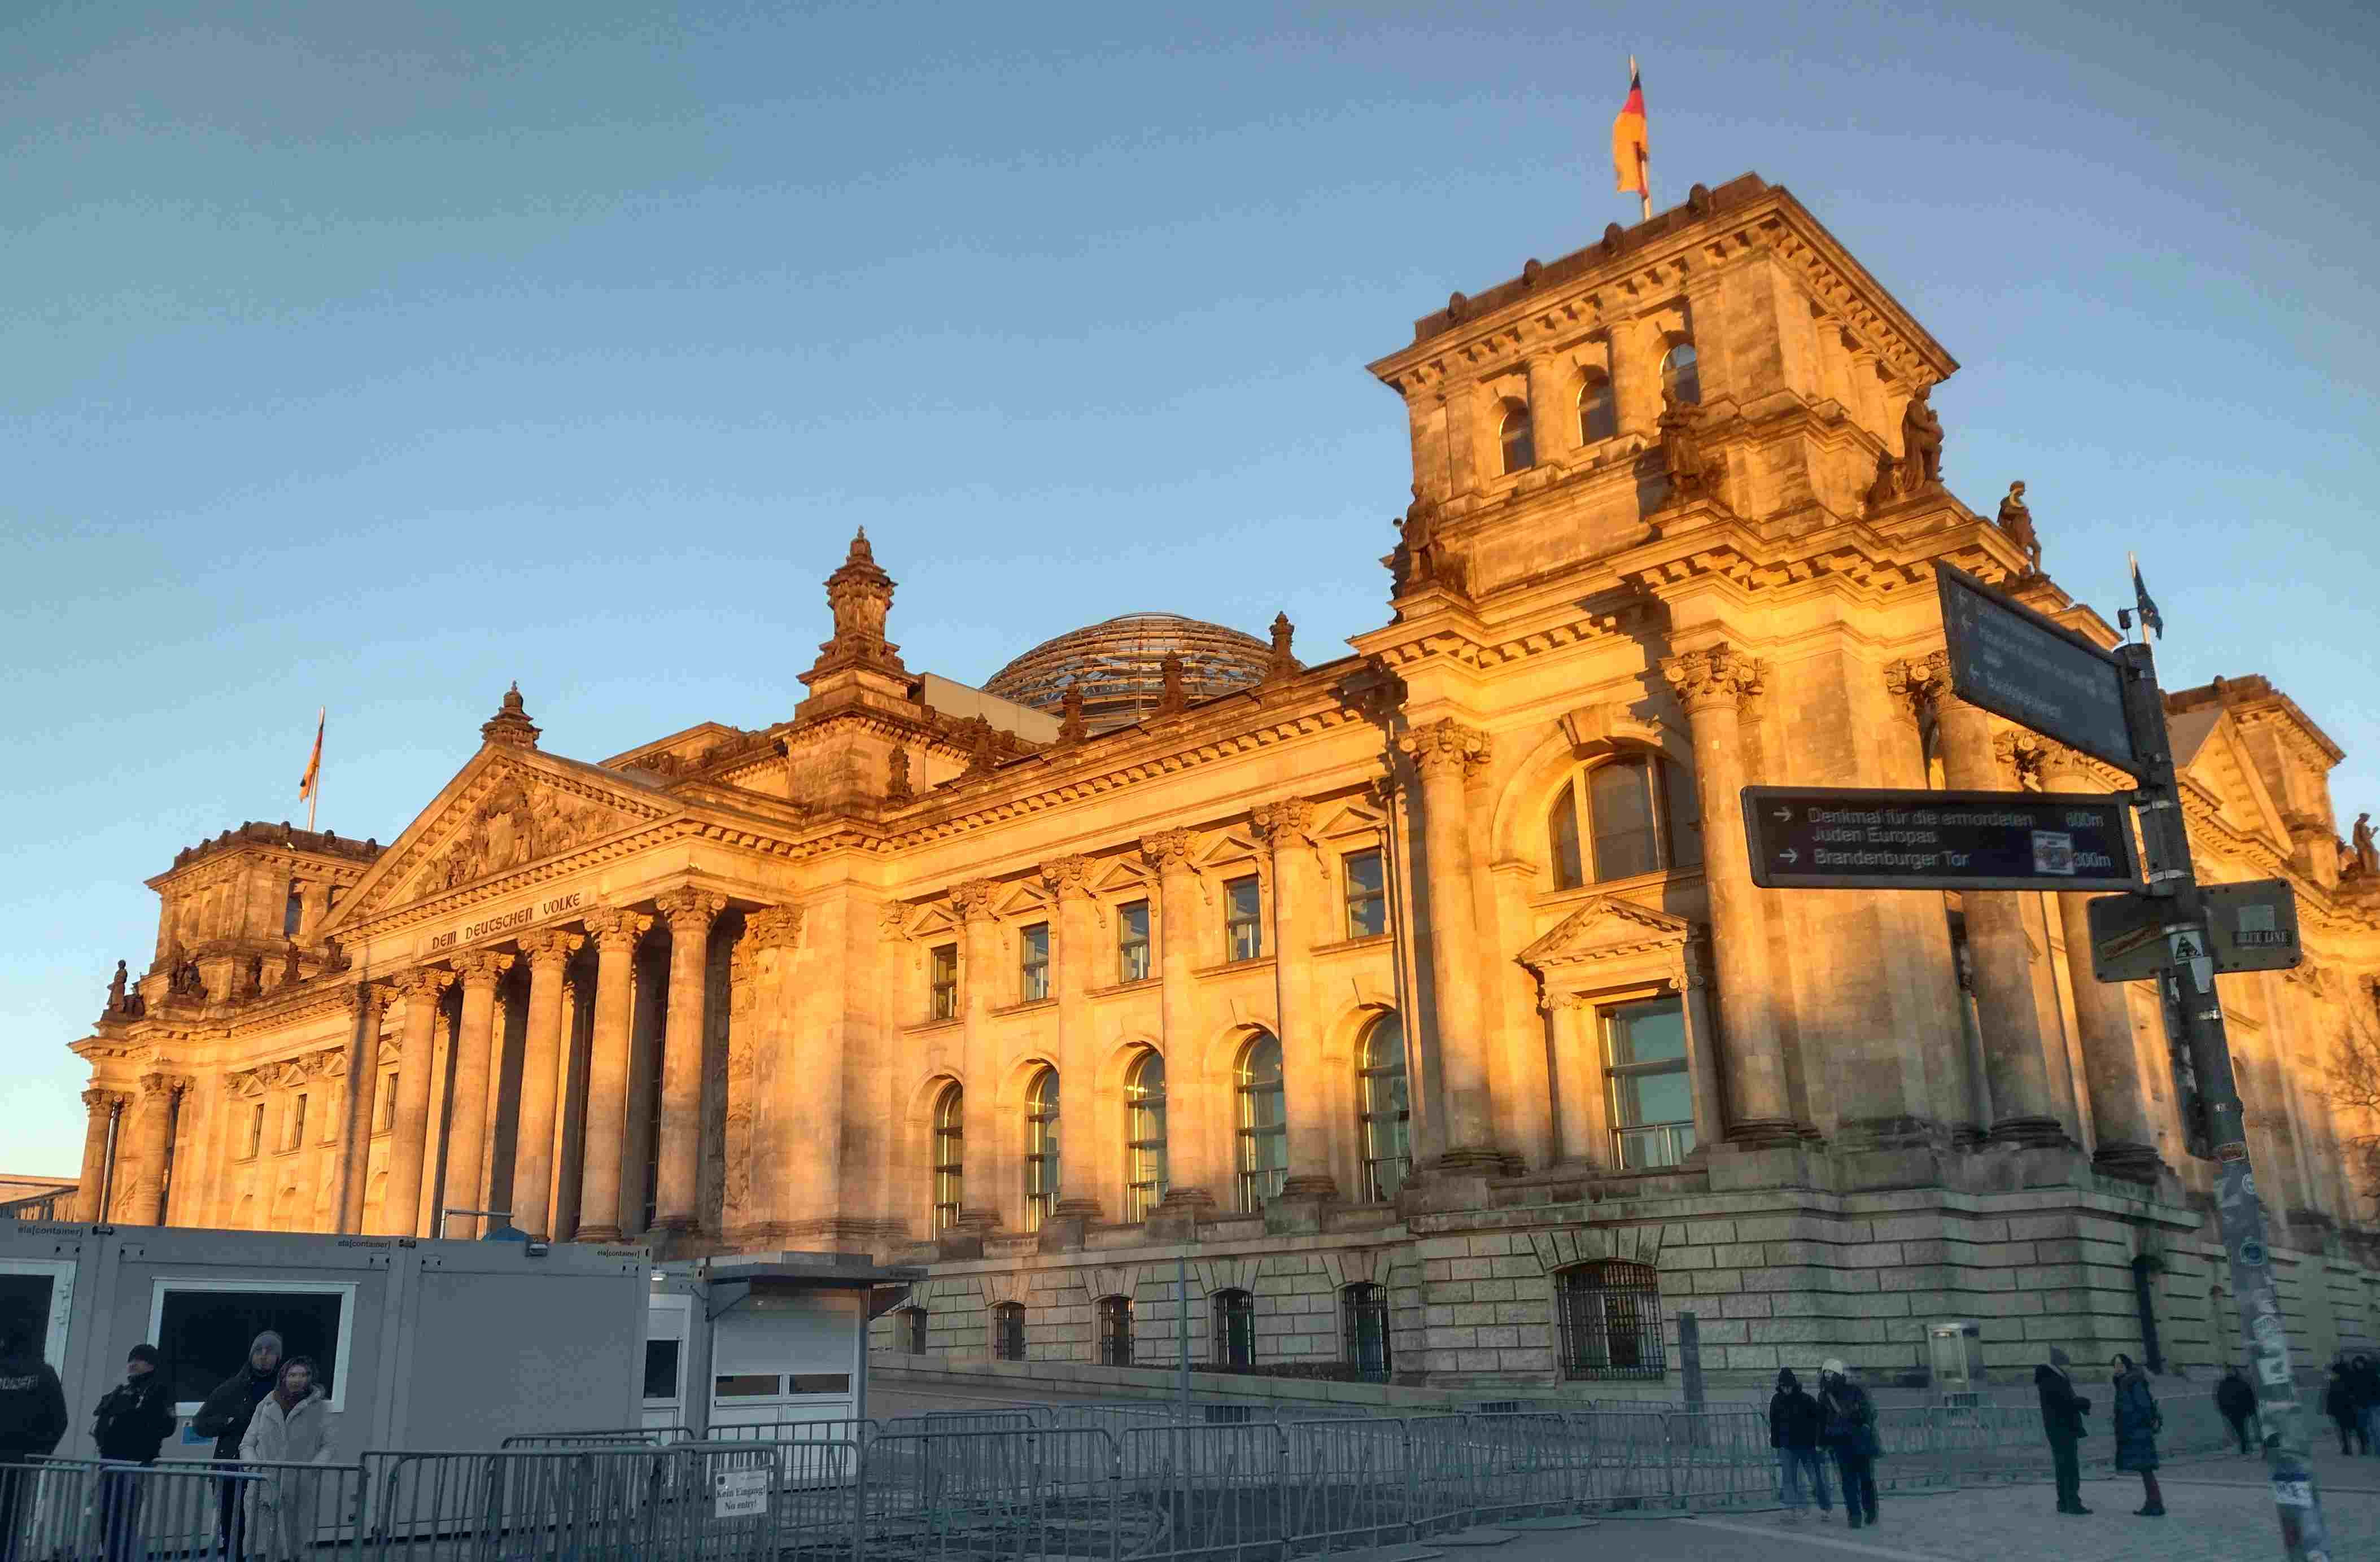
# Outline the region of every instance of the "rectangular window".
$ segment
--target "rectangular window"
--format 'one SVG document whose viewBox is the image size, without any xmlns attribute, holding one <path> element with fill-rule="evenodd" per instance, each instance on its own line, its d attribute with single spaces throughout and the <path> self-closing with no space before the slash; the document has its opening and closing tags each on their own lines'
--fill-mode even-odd
<svg viewBox="0 0 2380 1562">
<path fill-rule="evenodd" d="M 1691 1079 L 1688 1072 L 1682 1004 L 1676 997 L 1613 1006 L 1602 1011 L 1616 1168 L 1626 1170 L 1653 1169 L 1680 1165 L 1694 1147 Z"/>
<path fill-rule="evenodd" d="M 308 1096 L 301 1093 L 295 1097 L 290 1112 L 287 1139 L 283 1147 L 286 1150 L 295 1150 L 303 1147 L 307 1113 Z"/>
<path fill-rule="evenodd" d="M 1025 927 L 1020 936 L 1020 1002 L 1040 1001 L 1049 998 L 1050 931 L 1048 923 L 1040 923 Z"/>
<path fill-rule="evenodd" d="M 649 1339 L 646 1344 L 643 1381 L 643 1398 L 647 1400 L 674 1401 L 679 1398 L 678 1377 L 680 1362 L 681 1343 L 678 1339 Z"/>
<path fill-rule="evenodd" d="M 374 1132 L 386 1132 L 392 1128 L 396 1096 L 399 1085 L 399 1074 L 393 1071 L 382 1075 L 374 1108 L 375 1119 Z"/>
<path fill-rule="evenodd" d="M 934 946 L 929 952 L 930 971 L 930 1017 L 938 1021 L 954 1019 L 957 1013 L 958 973 L 957 945 L 953 944 Z"/>
<path fill-rule="evenodd" d="M 771 1374 L 717 1374 L 714 1378 L 714 1399 L 722 1399 L 776 1397 L 781 1393 L 781 1377 Z"/>
<path fill-rule="evenodd" d="M 1652 766 L 1645 761 L 1604 764 L 1587 773 L 1589 815 L 1593 829 L 1593 848 L 1597 879 L 1606 881 L 1652 873 L 1661 868 L 1660 834 L 1650 789 Z"/>
<path fill-rule="evenodd" d="M 1233 963 L 1260 958 L 1262 951 L 1260 885 L 1258 878 L 1253 876 L 1231 880 L 1224 885 L 1226 899 L 1227 959 Z"/>
<path fill-rule="evenodd" d="M 240 1368 L 256 1336 L 269 1329 L 283 1337 L 285 1359 L 303 1355 L 316 1363 L 315 1381 L 330 1394 L 334 1411 L 346 1409 L 340 1364 L 347 1350 L 352 1322 L 354 1285 L 254 1279 L 234 1281 L 160 1280 L 153 1283 L 149 1338 L 156 1342 L 178 1414 L 192 1415 L 212 1390 Z"/>
<path fill-rule="evenodd" d="M 1343 859 L 1346 915 L 1346 937 L 1352 939 L 1378 936 L 1386 931 L 1386 898 L 1382 854 L 1378 849 L 1350 854 Z"/>
<path fill-rule="evenodd" d="M 1148 979 L 1151 974 L 1150 920 L 1148 901 L 1143 900 L 1126 903 L 1119 908 L 1118 920 L 1119 982 L 1131 983 Z"/>
<path fill-rule="evenodd" d="M 266 1113 L 266 1105 L 260 1102 L 253 1107 L 246 1140 L 245 1158 L 253 1158 L 261 1153 Z"/>
<path fill-rule="evenodd" d="M 790 1374 L 788 1380 L 788 1392 L 794 1395 L 848 1395 L 851 1390 L 851 1378 L 848 1373 Z"/>
</svg>

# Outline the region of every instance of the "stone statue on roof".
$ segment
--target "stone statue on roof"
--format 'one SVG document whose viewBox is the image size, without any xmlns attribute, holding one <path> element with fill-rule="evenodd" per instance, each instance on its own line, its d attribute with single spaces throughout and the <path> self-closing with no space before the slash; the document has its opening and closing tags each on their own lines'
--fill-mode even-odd
<svg viewBox="0 0 2380 1562">
<path fill-rule="evenodd" d="M 2041 555 L 2041 548 L 2028 508 L 2023 500 L 2026 485 L 2022 479 L 2011 483 L 2008 493 L 2001 503 L 1996 519 L 2000 527 L 2024 553 L 2032 569 L 2037 573 Z"/>
</svg>

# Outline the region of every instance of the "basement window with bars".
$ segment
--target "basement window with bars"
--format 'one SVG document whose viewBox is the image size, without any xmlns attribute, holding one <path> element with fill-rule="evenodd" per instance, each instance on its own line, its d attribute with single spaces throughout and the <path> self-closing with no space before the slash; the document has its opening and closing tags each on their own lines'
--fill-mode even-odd
<svg viewBox="0 0 2380 1562">
<path fill-rule="evenodd" d="M 1605 1260 L 1559 1270 L 1555 1277 L 1562 1375 L 1571 1380 L 1661 1379 L 1665 1374 L 1665 1359 L 1657 1271 L 1649 1265 L 1621 1260 Z"/>
<path fill-rule="evenodd" d="M 1021 1303 L 1006 1302 L 995 1305 L 991 1312 L 994 1355 L 998 1360 L 1020 1362 L 1026 1359 L 1025 1323 L 1025 1309 Z"/>
</svg>

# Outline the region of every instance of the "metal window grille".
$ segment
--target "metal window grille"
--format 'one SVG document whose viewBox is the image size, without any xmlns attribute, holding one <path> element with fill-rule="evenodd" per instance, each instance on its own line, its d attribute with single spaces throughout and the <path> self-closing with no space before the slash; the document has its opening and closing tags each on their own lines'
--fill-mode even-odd
<svg viewBox="0 0 2380 1562">
<path fill-rule="evenodd" d="M 1390 1350 L 1389 1338 L 1387 1292 L 1384 1287 L 1376 1283 L 1355 1283 L 1343 1288 L 1342 1295 L 1345 1365 L 1366 1379 L 1387 1381 L 1390 1373 Z"/>
<path fill-rule="evenodd" d="M 1261 899 L 1259 880 L 1254 876 L 1229 881 L 1225 886 L 1227 911 L 1227 941 L 1228 960 L 1234 963 L 1262 957 Z"/>
<path fill-rule="evenodd" d="M 1377 936 L 1386 931 L 1386 896 L 1382 853 L 1376 850 L 1349 854 L 1343 861 L 1347 938 L 1357 938 Z"/>
<path fill-rule="evenodd" d="M 958 970 L 956 944 L 935 946 L 930 951 L 930 1015 L 933 1020 L 949 1020 L 956 1017 Z"/>
<path fill-rule="evenodd" d="M 1226 1367 L 1247 1367 L 1255 1365 L 1254 1297 L 1246 1290 L 1228 1290 L 1216 1293 L 1214 1300 L 1214 1341 L 1216 1363 Z"/>
<path fill-rule="evenodd" d="M 1118 956 L 1120 983 L 1130 983 L 1147 980 L 1151 973 L 1151 951 L 1148 902 L 1144 900 L 1129 902 L 1119 908 Z"/>
<path fill-rule="evenodd" d="M 955 1229 L 962 1207 L 964 1189 L 963 1089 L 953 1084 L 944 1091 L 937 1106 L 934 1130 L 935 1229 L 947 1230 Z"/>
<path fill-rule="evenodd" d="M 929 1314 L 926 1308 L 914 1306 L 904 1310 L 904 1321 L 905 1325 L 905 1343 L 907 1353 L 915 1355 L 927 1354 Z"/>
<path fill-rule="evenodd" d="M 1242 1213 L 1260 1212 L 1266 1202 L 1282 1193 L 1286 1178 L 1286 1128 L 1285 1094 L 1280 1042 L 1268 1033 L 1262 1034 L 1244 1050 L 1236 1079 L 1238 1108 L 1238 1205 Z"/>
<path fill-rule="evenodd" d="M 1126 1087 L 1129 1186 L 1133 1219 L 1146 1219 L 1160 1203 L 1168 1186 L 1167 1110 L 1166 1080 L 1162 1057 L 1148 1051 L 1135 1068 Z"/>
<path fill-rule="evenodd" d="M 1563 1375 L 1570 1379 L 1660 1379 L 1666 1371 L 1657 1273 L 1651 1266 L 1626 1261 L 1607 1260 L 1558 1271 L 1556 1286 Z"/>
<path fill-rule="evenodd" d="M 1018 1302 L 997 1304 L 992 1310 L 992 1315 L 995 1356 L 1000 1360 L 1020 1362 L 1026 1359 L 1024 1306 Z"/>
<path fill-rule="evenodd" d="M 1044 1069 L 1035 1079 L 1027 1096 L 1026 1174 L 1026 1230 L 1040 1230 L 1055 1210 L 1062 1173 L 1060 1151 L 1060 1081 L 1056 1070 Z"/>
<path fill-rule="evenodd" d="M 1375 1021 L 1366 1034 L 1359 1077 L 1361 1144 L 1363 1147 L 1366 1199 L 1381 1204 L 1394 1198 L 1411 1171 L 1408 1082 L 1402 1023 L 1397 1015 L 1387 1014 Z"/>
<path fill-rule="evenodd" d="M 1050 949 L 1050 930 L 1047 923 L 1026 926 L 1020 937 L 1020 1001 L 1030 1002 L 1045 999 L 1050 996 L 1049 971 Z"/>
<path fill-rule="evenodd" d="M 1134 1358 L 1134 1323 L 1132 1300 L 1120 1296 L 1109 1296 L 1099 1302 L 1099 1361 L 1103 1365 L 1123 1367 L 1132 1365 Z"/>
</svg>

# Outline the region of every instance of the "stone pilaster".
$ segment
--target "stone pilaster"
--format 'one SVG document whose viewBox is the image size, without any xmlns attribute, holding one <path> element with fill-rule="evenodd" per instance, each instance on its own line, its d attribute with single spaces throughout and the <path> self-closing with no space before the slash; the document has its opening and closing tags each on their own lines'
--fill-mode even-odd
<svg viewBox="0 0 2380 1562">
<path fill-rule="evenodd" d="M 1169 1186 L 1160 1209 L 1148 1221 L 1151 1237 L 1184 1232 L 1216 1207 L 1219 1195 L 1232 1188 L 1228 1084 L 1208 1078 L 1203 1069 L 1194 984 L 1196 891 L 1190 858 L 1196 842 L 1189 829 L 1159 830 L 1141 839 L 1142 857 L 1158 871 L 1160 893 L 1158 928 L 1163 1037 L 1167 1059 Z"/>
<path fill-rule="evenodd" d="M 1430 928 L 1434 1013 L 1423 1045 L 1436 1050 L 1445 1094 L 1445 1149 L 1437 1167 L 1448 1170 L 1501 1169 L 1502 1156 L 1494 1144 L 1487 1049 L 1477 981 L 1479 938 L 1468 851 L 1466 783 L 1471 771 L 1487 761 L 1491 748 L 1487 734 L 1449 719 L 1406 733 L 1398 741 L 1420 774 L 1427 860 L 1426 901 L 1419 916 Z"/>
<path fill-rule="evenodd" d="M 633 1020 L 634 962 L 638 943 L 651 926 L 651 917 L 622 908 L 605 907 L 589 913 L 583 922 L 596 947 L 598 966 L 593 1034 L 589 1076 L 578 1227 L 573 1239 L 584 1243 L 622 1241 L 623 1156 L 625 1143 Z"/>
<path fill-rule="evenodd" d="M 807 1087 L 795 970 L 805 918 L 797 906 L 771 906 L 748 914 L 740 948 L 751 985 L 748 1035 L 731 1033 L 729 1070 L 729 1181 L 727 1233 L 731 1240 L 752 1242 L 833 1211 L 837 1168 L 839 1088 Z M 739 1236 L 735 1215 L 740 1205 L 743 1226 Z"/>
<path fill-rule="evenodd" d="M 1317 941 L 1314 926 L 1321 899 L 1312 827 L 1315 805 L 1301 797 L 1259 805 L 1253 813 L 1254 827 L 1269 846 L 1272 895 L 1271 945 L 1286 1087 L 1288 1168 L 1281 1199 L 1289 1203 L 1335 1200 L 1339 1194 L 1330 1162 L 1331 1137 L 1330 1118 L 1335 1099 L 1312 982 L 1310 950 Z"/>
<path fill-rule="evenodd" d="M 420 969 L 400 975 L 391 983 L 404 1006 L 396 1093 L 392 1117 L 388 1175 L 378 1225 L 381 1235 L 418 1236 L 424 1168 L 431 1161 L 431 1106 L 437 1011 L 443 995 L 455 977 L 446 970 Z"/>
<path fill-rule="evenodd" d="M 1114 1117 L 1098 1093 L 1099 1050 L 1087 999 L 1094 958 L 1096 913 L 1088 890 L 1089 859 L 1075 854 L 1043 864 L 1039 873 L 1057 902 L 1052 952 L 1052 994 L 1057 1003 L 1058 1051 L 1062 1100 L 1075 1126 L 1062 1142 L 1064 1174 L 1055 1215 L 1061 1221 L 1091 1222 L 1103 1217 L 1102 1194 L 1119 1189 L 1120 1134 L 1089 1129 Z"/>
<path fill-rule="evenodd" d="M 996 887 L 990 880 L 974 879 L 953 886 L 948 898 L 962 928 L 960 990 L 964 1070 L 963 1141 L 966 1156 L 963 1208 L 957 1221 L 961 1229 L 978 1236 L 1003 1225 L 1002 1210 L 1021 1189 L 1019 1166 L 998 1150 L 1004 1141 L 998 1125 L 998 1062 L 989 1023 L 993 973 L 997 968 L 997 928 L 989 905 Z"/>
<path fill-rule="evenodd" d="M 669 924 L 672 940 L 661 1085 L 660 1133 L 653 1229 L 689 1234 L 699 1229 L 698 1195 L 703 1099 L 703 1050 L 710 930 L 726 903 L 723 896 L 684 886 L 657 897 L 657 909 Z"/>
</svg>

